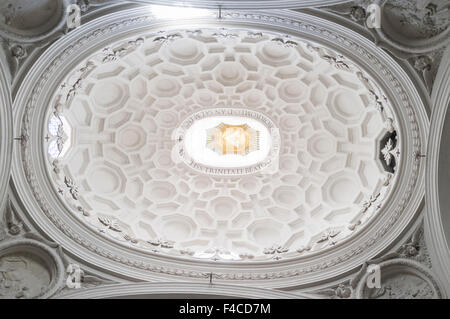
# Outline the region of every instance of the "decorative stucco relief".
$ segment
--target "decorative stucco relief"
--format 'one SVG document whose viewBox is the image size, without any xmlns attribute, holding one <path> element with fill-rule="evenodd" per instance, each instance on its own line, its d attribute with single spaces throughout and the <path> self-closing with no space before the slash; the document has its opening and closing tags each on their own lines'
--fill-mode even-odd
<svg viewBox="0 0 450 319">
<path fill-rule="evenodd" d="M 366 52 L 355 40 L 334 34 L 322 26 L 318 26 L 308 23 L 277 16 L 263 15 L 250 15 L 239 13 L 229 13 L 224 15 L 224 19 L 231 22 L 251 20 L 287 27 L 295 28 L 318 36 L 350 49 L 375 68 L 379 68 L 381 74 L 391 85 L 388 89 L 398 93 L 395 98 L 400 105 L 399 111 L 405 113 L 405 123 L 411 128 L 407 132 L 408 136 L 406 149 L 410 151 L 420 151 L 421 145 L 421 139 L 419 125 L 414 116 L 422 116 L 421 112 L 414 109 L 410 99 L 417 99 L 405 92 L 402 84 L 391 72 L 391 70 L 374 55 Z M 142 270 L 165 274 L 204 278 L 205 272 L 191 269 L 179 269 L 173 268 L 169 265 L 155 266 L 145 261 L 131 260 L 134 258 L 120 256 L 105 249 L 93 243 L 90 237 L 80 237 L 71 227 L 67 226 L 64 216 L 55 214 L 44 198 L 45 196 L 40 190 L 39 182 L 36 177 L 32 162 L 30 150 L 30 139 L 26 137 L 34 130 L 31 120 L 33 111 L 36 110 L 33 98 L 21 105 L 26 105 L 26 111 L 23 118 L 23 156 L 26 178 L 32 190 L 33 195 L 41 209 L 46 215 L 61 231 L 80 245 L 94 253 L 105 257 L 126 267 L 135 267 Z M 411 160 L 408 155 L 408 175 L 408 181 L 404 181 L 404 192 L 396 207 L 392 209 L 391 218 L 385 219 L 386 224 L 379 230 L 369 242 L 354 247 L 341 256 L 332 258 L 317 264 L 287 271 L 255 274 L 249 271 L 237 274 L 222 273 L 220 278 L 227 279 L 245 280 L 271 278 L 289 278 L 323 270 L 337 265 L 357 256 L 383 237 L 402 215 L 403 209 L 408 205 L 416 205 L 411 203 L 411 195 L 415 190 L 421 160 Z M 66 48 L 65 55 L 77 49 L 87 41 L 91 41 L 108 33 L 109 27 L 95 31 L 91 34 L 85 34 L 81 42 L 74 42 Z M 129 27 L 135 24 L 139 25 L 148 23 L 148 19 L 144 17 L 135 18 L 112 25 L 115 32 L 119 26 Z M 58 57 L 54 63 L 49 62 L 41 80 L 46 81 L 57 66 L 62 60 Z M 36 97 L 42 93 L 42 81 L 32 90 L 28 90 Z M 132 236 L 127 236 L 131 242 L 136 241 Z"/>
<path fill-rule="evenodd" d="M 21 72 L 29 68 L 44 50 L 54 41 L 70 32 L 74 27 L 70 25 L 70 21 L 74 21 L 75 14 L 79 14 L 82 20 L 87 15 L 99 15 L 98 9 L 106 8 L 120 5 L 127 6 L 127 1 L 75 0 L 5 0 L 0 5 L 0 33 L 1 45 L 7 57 L 9 66 L 9 71 L 13 79 Z M 68 6 L 76 4 L 79 8 L 77 12 Z"/>
<path fill-rule="evenodd" d="M 450 23 L 449 4 L 445 1 L 428 0 L 422 1 L 403 0 L 383 1 L 358 0 L 345 4 L 341 4 L 323 9 L 346 16 L 355 23 L 364 26 L 373 37 L 376 44 L 386 49 L 399 58 L 407 60 L 419 75 L 430 94 L 433 83 L 443 52 L 450 41 Z M 379 20 L 379 27 L 372 27 L 368 26 L 368 20 L 375 16 Z"/>
<path fill-rule="evenodd" d="M 0 298 L 31 298 L 36 297 L 44 293 L 50 283 L 51 275 L 47 270 L 43 261 L 29 253 L 21 252 L 7 254 L 0 257 Z"/>
<path fill-rule="evenodd" d="M 379 269 L 381 276 L 381 284 L 379 288 L 375 287 L 369 288 L 367 284 L 368 275 L 367 268 L 362 268 L 361 272 L 366 271 L 361 277 L 355 290 L 355 297 L 358 299 L 438 299 L 442 298 L 442 294 L 439 285 L 428 268 L 417 262 L 409 259 L 401 258 L 393 258 L 378 263 Z M 368 265 L 373 264 L 370 261 Z"/>
<path fill-rule="evenodd" d="M 16 210 L 9 199 L 5 211 L 1 214 L 0 223 L 0 299 L 19 299 L 52 298 L 62 293 L 72 291 L 77 288 L 84 289 L 114 283 L 112 280 L 103 278 L 87 270 L 83 270 L 84 264 L 82 260 L 69 259 L 63 252 L 60 246 L 53 242 L 46 240 L 34 230 L 24 223 L 21 213 Z M 72 274 L 68 270 L 71 264 L 76 266 L 81 265 L 79 287 L 74 287 L 67 284 Z"/>
</svg>

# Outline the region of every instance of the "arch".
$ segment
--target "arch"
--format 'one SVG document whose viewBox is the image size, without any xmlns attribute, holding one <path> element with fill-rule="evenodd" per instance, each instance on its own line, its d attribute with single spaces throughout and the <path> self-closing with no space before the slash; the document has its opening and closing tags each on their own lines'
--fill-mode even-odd
<svg viewBox="0 0 450 319">
<path fill-rule="evenodd" d="M 425 233 L 427 245 L 432 259 L 433 269 L 442 283 L 447 294 L 450 295 L 450 203 L 448 194 L 450 187 L 450 174 L 448 168 L 450 161 L 450 141 L 447 136 L 450 136 L 450 114 L 448 111 L 450 104 L 450 47 L 447 47 L 442 59 L 433 88 L 431 97 L 432 107 L 431 125 L 430 130 L 428 147 L 426 156 L 427 160 L 426 175 L 426 192 L 425 197 L 426 203 L 425 224 Z"/>
</svg>

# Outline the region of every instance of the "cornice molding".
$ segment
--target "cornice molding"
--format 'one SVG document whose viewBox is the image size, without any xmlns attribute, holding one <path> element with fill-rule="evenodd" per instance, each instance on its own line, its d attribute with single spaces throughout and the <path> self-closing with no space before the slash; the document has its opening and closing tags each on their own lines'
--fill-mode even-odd
<svg viewBox="0 0 450 319">
<path fill-rule="evenodd" d="M 143 297 L 150 298 L 160 296 L 167 298 L 173 296 L 177 298 L 197 296 L 236 298 L 265 299 L 317 299 L 316 296 L 305 293 L 294 294 L 275 290 L 234 285 L 199 283 L 173 282 L 161 282 L 159 283 L 143 283 L 115 284 L 87 289 L 79 289 L 57 296 L 56 299 L 97 299 L 120 298 L 130 298 Z"/>
<path fill-rule="evenodd" d="M 444 227 L 442 219 L 442 214 L 448 214 L 449 207 L 440 207 L 439 170 L 445 169 L 439 166 L 439 161 L 441 150 L 447 144 L 448 137 L 442 135 L 445 122 L 448 117 L 447 113 L 450 103 L 450 47 L 448 47 L 445 53 L 434 84 L 431 98 L 433 107 L 429 137 L 429 141 L 427 153 L 426 182 L 426 198 L 425 231 L 427 245 L 429 248 L 432 260 L 433 268 L 442 282 L 448 295 L 450 296 L 450 252 L 448 232 Z"/>
<path fill-rule="evenodd" d="M 234 0 L 189 0 L 187 1 L 183 1 L 183 5 L 189 7 L 213 9 L 222 9 L 245 10 L 279 9 L 281 8 L 286 9 L 313 7 L 317 7 L 340 4 L 352 1 L 350 0 L 304 0 L 300 1 L 296 0 L 248 0 L 244 1 Z M 134 2 L 145 3 L 151 5 L 180 6 L 180 2 L 176 0 L 140 0 Z"/>
<path fill-rule="evenodd" d="M 42 184 L 47 178 L 40 148 L 41 133 L 40 129 L 45 109 L 36 105 L 46 105 L 50 98 L 44 94 L 70 67 L 74 67 L 90 51 L 96 50 L 105 43 L 150 30 L 191 25 L 194 21 L 161 21 L 157 23 L 139 9 L 125 10 L 101 17 L 73 31 L 50 47 L 31 69 L 17 95 L 14 121 L 17 135 L 22 135 L 22 148 L 17 147 L 14 152 L 13 180 L 28 212 L 44 233 L 59 243 L 74 256 L 108 271 L 131 278 L 164 281 L 184 278 L 203 280 L 213 267 L 222 282 L 232 280 L 247 285 L 271 287 L 290 287 L 307 284 L 335 277 L 355 269 L 365 261 L 379 254 L 392 244 L 415 217 L 424 193 L 423 177 L 424 167 L 417 156 L 425 146 L 428 128 L 428 120 L 423 102 L 412 82 L 399 65 L 386 53 L 358 34 L 334 23 L 305 14 L 286 10 L 279 10 L 254 14 L 238 12 L 225 12 L 222 20 L 209 18 L 197 19 L 194 24 L 234 27 L 244 26 L 271 31 L 282 32 L 326 45 L 344 54 L 361 65 L 378 83 L 382 83 L 389 99 L 398 107 L 396 111 L 401 124 L 399 129 L 405 140 L 402 151 L 404 155 L 397 189 L 393 192 L 392 199 L 386 206 L 386 210 L 350 243 L 343 245 L 330 253 L 307 256 L 303 259 L 284 261 L 277 263 L 241 263 L 237 266 L 229 263 L 206 262 L 201 264 L 189 262 L 181 258 L 172 258 L 153 255 L 147 256 L 136 250 L 128 249 L 100 240 L 73 218 L 62 213 L 65 209 L 58 201 L 48 185 Z"/>
</svg>

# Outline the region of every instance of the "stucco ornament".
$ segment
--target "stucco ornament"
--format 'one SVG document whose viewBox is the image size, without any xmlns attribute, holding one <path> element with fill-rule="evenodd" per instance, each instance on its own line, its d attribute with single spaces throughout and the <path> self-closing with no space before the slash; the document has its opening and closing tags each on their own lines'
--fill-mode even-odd
<svg viewBox="0 0 450 319">
<path fill-rule="evenodd" d="M 356 21 L 363 21 L 366 17 L 366 12 L 364 8 L 360 6 L 353 6 L 352 8 L 351 6 L 350 14 L 351 18 Z"/>
<path fill-rule="evenodd" d="M 333 299 L 352 298 L 375 299 L 435 299 L 444 298 L 443 292 L 433 271 L 427 248 L 425 244 L 423 229 L 423 224 L 420 224 L 412 233 L 406 237 L 403 245 L 393 251 L 385 253 L 382 257 L 370 260 L 364 263 L 360 270 L 354 273 L 350 279 L 339 283 L 330 285 L 330 287 L 311 292 L 311 293 Z M 380 287 L 376 286 L 377 281 L 376 276 L 379 276 L 380 282 Z M 374 270 L 373 266 L 378 266 L 374 272 Z"/>
<path fill-rule="evenodd" d="M 365 25 L 375 38 L 378 44 L 398 54 L 416 54 L 430 52 L 445 46 L 449 43 L 448 36 L 450 20 L 447 10 L 448 6 L 445 2 L 428 0 L 428 1 L 399 0 L 389 1 L 374 1 L 360 0 L 353 3 L 341 4 L 327 8 L 328 10 L 342 14 L 349 15 L 352 19 Z M 371 5 L 372 10 L 369 14 L 375 14 L 376 9 L 382 19 L 380 24 L 380 28 L 371 28 L 367 24 L 368 13 L 364 14 Z"/>
<path fill-rule="evenodd" d="M 441 289 L 428 268 L 417 262 L 412 260 L 401 258 L 388 259 L 380 262 L 378 260 L 369 262 L 367 265 L 376 264 L 380 267 L 381 279 L 381 286 L 370 288 L 367 284 L 369 274 L 365 265 L 362 269 L 359 282 L 355 290 L 355 297 L 358 299 L 438 299 L 442 298 Z"/>
<path fill-rule="evenodd" d="M 363 0 L 350 3 L 336 5 L 325 8 L 325 10 L 343 15 L 365 27 L 372 36 L 377 45 L 386 49 L 399 58 L 408 60 L 417 71 L 429 93 L 431 93 L 434 79 L 441 60 L 443 50 L 449 44 L 450 18 L 448 11 L 448 4 L 444 1 L 412 1 L 406 0 L 384 1 L 370 1 Z M 367 22 L 371 16 L 381 18 L 379 28 L 371 27 Z M 372 10 L 367 13 L 368 8 Z"/>
<path fill-rule="evenodd" d="M 111 270 L 111 266 L 133 270 L 134 277 L 142 279 L 177 276 L 204 279 L 213 261 L 218 279 L 244 281 L 257 285 L 269 278 L 271 286 L 306 283 L 314 273 L 336 274 L 379 251 L 394 239 L 383 235 L 393 229 L 397 235 L 414 215 L 421 192 L 421 161 L 396 154 L 397 165 L 407 173 L 386 180 L 387 173 L 379 158 L 381 147 L 379 142 L 393 126 L 404 154 L 420 151 L 426 126 L 425 116 L 419 99 L 390 58 L 347 29 L 322 25 L 306 14 L 281 12 L 250 15 L 237 12 L 225 12 L 221 21 L 228 29 L 194 26 L 188 32 L 175 27 L 163 33 L 153 27 L 151 17 L 136 9 L 111 15 L 108 24 L 89 23 L 60 40 L 72 45 L 55 47 L 36 64 L 36 81 L 29 80 L 18 94 L 16 111 L 21 134 L 29 137 L 22 140 L 22 149 L 17 151 L 13 179 L 20 193 L 29 199 L 25 204 L 33 219 L 50 227 L 65 249 L 85 252 L 88 260 Z M 171 133 L 181 121 L 202 108 L 251 108 L 271 119 L 280 129 L 280 170 L 267 176 L 256 174 L 237 179 L 197 174 L 183 163 L 173 165 L 170 152 L 174 143 Z M 54 158 L 36 155 L 49 152 L 44 132 L 55 110 L 70 123 L 70 148 L 58 160 L 56 173 Z M 331 150 L 340 149 L 344 154 L 353 152 L 352 143 L 364 150 L 352 160 L 334 159 Z M 377 83 L 355 60 L 376 69 L 385 82 Z M 99 136 L 97 147 L 89 141 L 89 129 L 97 127 Z M 320 221 L 316 229 L 306 229 L 303 216 Z M 290 249 L 273 254 L 264 254 L 265 248 L 280 246 Z M 152 39 L 171 34 L 183 35 L 165 43 Z M 56 76 L 60 64 L 68 66 L 67 78 Z M 290 37 L 271 30 L 272 25 L 290 30 Z M 365 232 L 367 241 L 350 240 L 357 232 Z M 371 198 L 377 199 L 362 213 L 360 204 Z M 305 34 L 316 37 L 323 45 L 303 40 Z M 254 21 L 256 30 L 248 30 L 240 24 Z M 239 37 L 212 36 L 226 31 Z M 294 263 L 290 271 L 282 269 L 284 262 Z M 353 186 L 355 196 L 340 192 Z M 35 106 L 38 100 L 49 106 L 47 110 Z M 103 48 L 98 51 L 89 50 L 92 42 Z M 69 191 L 75 184 L 78 190 L 76 198 Z M 82 151 L 83 138 L 92 146 Z M 330 202 L 339 204 L 342 210 L 334 211 Z M 142 58 L 147 62 L 144 68 L 136 67 Z M 261 262 L 258 272 L 249 264 Z M 33 215 L 38 211 L 47 217 L 38 219 Z M 115 232 L 106 218 L 118 225 Z M 288 41 L 296 42 L 297 46 L 284 46 Z M 44 186 L 54 192 L 50 195 L 43 191 Z M 48 171 L 36 170 L 37 163 Z M 262 77 L 255 70 L 268 71 Z M 379 103 L 372 103 L 373 91 Z M 390 192 L 400 186 L 403 192 Z M 111 128 L 118 131 L 113 137 L 110 133 Z M 250 31 L 263 36 L 248 36 Z M 381 212 L 390 215 L 379 218 Z M 72 180 L 66 185 L 65 176 Z"/>
<path fill-rule="evenodd" d="M 51 296 L 63 286 L 62 281 L 64 277 L 64 267 L 60 255 L 51 248 L 38 241 L 29 239 L 17 239 L 0 244 L 0 299 L 15 299 L 46 298 Z"/>
<path fill-rule="evenodd" d="M 163 36 L 159 33 L 109 46 L 95 54 L 65 79 L 56 92 L 47 129 L 50 136 L 65 136 L 61 142 L 46 139 L 50 166 L 58 192 L 79 212 L 79 206 L 90 213 L 81 219 L 97 227 L 101 233 L 129 244 L 124 234 L 137 239 L 138 247 L 156 252 L 149 244 L 158 237 L 167 238 L 173 244 L 160 246 L 158 253 L 174 254 L 185 248 L 196 250 L 195 257 L 239 260 L 241 255 L 252 254 L 257 259 L 267 259 L 267 247 L 281 242 L 286 247 L 277 259 L 295 256 L 298 246 L 309 246 L 311 252 L 326 248 L 359 231 L 350 225 L 357 220 L 359 225 L 366 223 L 380 208 L 395 183 L 384 184 L 384 170 L 375 151 L 366 156 L 362 150 L 370 146 L 375 150 L 389 132 L 383 122 L 394 117 L 386 97 L 369 79 L 359 74 L 359 69 L 344 57 L 324 48 L 263 34 L 256 43 L 248 40 L 248 31 L 233 30 L 233 36 L 219 36 L 216 30 L 203 29 L 200 36 L 192 36 L 192 32 L 175 31 Z M 134 72 L 123 64 L 124 59 L 138 63 L 143 53 L 149 61 L 164 61 L 149 69 L 151 81 L 136 73 L 128 84 L 119 75 Z M 400 139 L 396 136 L 395 149 L 391 138 L 381 151 L 388 166 L 394 167 L 399 158 Z M 297 80 L 292 76 L 312 71 L 307 60 L 324 69 L 321 80 Z M 362 121 L 360 142 L 355 142 L 344 130 Z M 258 74 L 270 72 L 277 74 L 271 80 L 275 88 L 268 87 Z M 302 226 L 308 215 L 315 220 L 316 232 Z M 218 45 L 223 46 L 223 64 L 216 55 L 208 54 Z M 106 120 L 108 130 L 96 134 L 95 123 Z M 187 64 L 201 76 L 190 75 L 183 69 Z M 355 163 L 344 163 L 344 153 L 355 158 Z M 65 176 L 54 171 L 55 157 Z M 139 216 L 134 224 L 125 221 L 132 214 Z M 92 149 L 93 145 L 102 145 L 104 155 Z M 320 164 L 317 174 L 307 166 Z M 356 143 L 362 152 L 353 151 L 350 143 Z M 299 55 L 293 48 L 293 43 L 305 52 Z M 300 68 L 293 66 L 296 59 L 303 61 Z M 304 193 L 304 204 L 294 197 Z M 216 248 L 221 252 L 212 256 L 208 251 Z M 358 194 L 358 184 L 368 189 Z M 360 211 L 354 204 L 359 202 L 365 209 Z M 228 30 L 221 29 L 220 34 L 231 34 Z M 149 102 L 155 110 L 147 112 Z M 231 192 L 219 189 L 224 184 Z M 310 118 L 321 124 L 311 125 Z M 253 51 L 257 57 L 243 53 Z M 252 199 L 258 199 L 258 205 L 252 204 Z M 61 193 L 66 185 L 67 196 Z M 275 104 L 284 110 L 275 110 Z M 364 204 L 367 196 L 370 204 Z"/>
</svg>

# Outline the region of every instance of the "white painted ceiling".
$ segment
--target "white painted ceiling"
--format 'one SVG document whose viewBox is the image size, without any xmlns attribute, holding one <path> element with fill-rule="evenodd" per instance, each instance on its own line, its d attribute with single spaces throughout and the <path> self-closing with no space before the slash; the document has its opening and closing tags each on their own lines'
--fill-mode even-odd
<svg viewBox="0 0 450 319">
<path fill-rule="evenodd" d="M 178 255 L 190 258 L 237 260 L 275 260 L 294 257 L 333 247 L 343 240 L 349 240 L 381 209 L 393 185 L 391 175 L 385 172 L 379 155 L 381 139 L 389 132 L 393 117 L 387 98 L 376 104 L 383 95 L 358 67 L 339 54 L 289 37 L 245 30 L 201 29 L 144 35 L 100 50 L 70 73 L 56 92 L 48 115 L 54 123 L 44 146 L 46 153 L 50 144 L 53 151 L 48 162 L 56 193 L 69 205 L 74 215 L 105 238 L 144 249 L 151 253 Z M 172 151 L 177 144 L 173 134 L 184 120 L 198 111 L 215 108 L 251 109 L 269 118 L 279 130 L 280 142 L 276 171 L 259 171 L 252 174 L 228 176 L 206 174 L 192 169 L 182 161 L 175 162 Z"/>
</svg>

